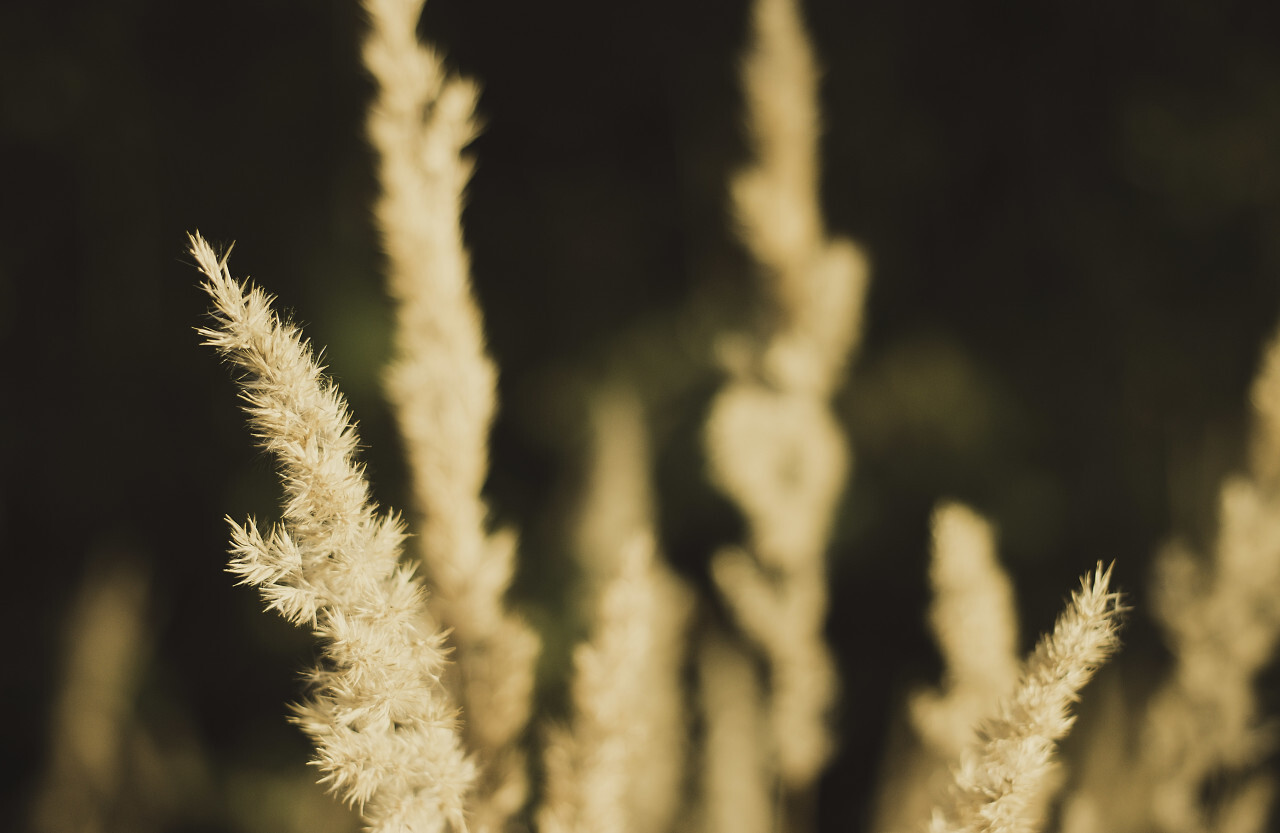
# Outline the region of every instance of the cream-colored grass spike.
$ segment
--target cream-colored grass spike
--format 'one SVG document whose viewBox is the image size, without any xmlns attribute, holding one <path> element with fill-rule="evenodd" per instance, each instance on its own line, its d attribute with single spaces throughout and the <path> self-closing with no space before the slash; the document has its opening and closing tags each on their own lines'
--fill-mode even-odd
<svg viewBox="0 0 1280 833">
<path fill-rule="evenodd" d="M 1280 635 L 1280 336 L 1273 336 L 1264 351 L 1251 393 L 1253 414 L 1248 472 L 1225 479 L 1220 490 L 1217 539 L 1210 559 L 1203 559 L 1178 540 L 1165 545 L 1156 559 L 1154 581 L 1155 615 L 1163 627 L 1175 660 L 1170 678 L 1152 698 L 1144 723 L 1138 768 L 1150 784 L 1150 815 L 1158 833 L 1199 833 L 1231 826 L 1243 830 L 1253 818 L 1261 832 L 1275 784 L 1274 775 L 1252 771 L 1275 748 L 1274 735 L 1262 723 L 1255 686 L 1256 677 L 1274 658 Z M 1222 798 L 1206 801 L 1206 785 L 1215 780 L 1230 786 L 1215 793 Z"/>
<path fill-rule="evenodd" d="M 606 830 L 622 833 L 665 833 L 671 829 L 682 800 L 688 728 L 681 682 L 691 592 L 663 562 L 654 540 L 649 451 L 643 409 L 632 391 L 613 385 L 593 395 L 589 404 L 591 455 L 577 526 L 578 556 L 590 600 L 591 637 L 575 654 L 570 725 L 552 731 L 546 753 L 547 793 L 539 815 L 541 833 Z"/>
<path fill-rule="evenodd" d="M 945 663 L 942 689 L 918 694 L 911 703 L 913 725 L 935 753 L 947 760 L 954 760 L 972 740 L 976 725 L 1000 700 L 1010 694 L 1018 678 L 1017 625 L 1012 585 L 996 557 L 995 533 L 990 523 L 965 505 L 944 501 L 935 510 L 933 518 L 933 555 L 929 571 L 933 596 L 929 622 Z"/>
<path fill-rule="evenodd" d="M 1263 760 L 1273 741 L 1261 725 L 1253 679 L 1273 658 L 1277 633 L 1275 594 L 1280 591 L 1276 573 L 1280 526 L 1280 506 L 1258 493 L 1255 482 L 1240 477 L 1223 486 L 1219 538 L 1213 562 L 1206 564 L 1176 542 L 1166 545 L 1158 555 L 1154 589 L 1155 615 L 1166 631 L 1175 659 L 1171 677 L 1149 702 L 1141 744 L 1142 768 L 1151 780 L 1151 815 L 1159 833 L 1195 833 L 1216 829 L 1218 808 L 1204 802 L 1205 786 L 1211 778 L 1241 773 Z"/>
<path fill-rule="evenodd" d="M 390 291 L 397 301 L 396 355 L 386 384 L 405 443 L 412 480 L 418 550 L 436 601 L 431 610 L 451 632 L 461 674 L 449 679 L 465 715 L 465 738 L 481 769 L 472 806 L 475 829 L 500 833 L 527 799 L 527 763 L 521 740 L 529 718 L 538 640 L 531 628 L 507 607 L 504 598 L 514 571 L 516 539 L 512 531 L 489 532 L 489 510 L 480 492 L 488 472 L 488 438 L 495 408 L 496 371 L 485 347 L 480 313 L 473 298 L 460 218 L 464 190 L 472 169 L 463 149 L 476 136 L 476 85 L 447 72 L 437 52 L 416 38 L 422 0 L 363 0 L 371 22 L 362 51 L 378 88 L 368 116 L 368 132 L 377 156 L 381 191 L 375 211 L 386 257 Z"/>
<path fill-rule="evenodd" d="M 761 291 L 767 300 L 768 338 L 757 357 L 767 381 L 786 389 L 806 391 L 819 399 L 842 384 L 842 373 L 859 339 L 867 273 L 863 255 L 850 241 L 827 234 L 821 214 L 820 193 L 818 69 L 796 0 L 756 0 L 753 9 L 753 38 L 744 58 L 742 73 L 747 123 L 755 159 L 732 183 L 732 205 L 741 240 L 758 267 Z"/>
<path fill-rule="evenodd" d="M 753 15 L 753 41 L 744 61 L 743 76 L 755 162 L 733 182 L 733 206 L 744 245 L 755 261 L 761 295 L 759 331 L 718 345 L 731 377 L 713 403 L 704 434 L 712 480 L 740 507 L 749 528 L 746 545 L 715 554 L 713 574 L 740 627 L 760 648 L 768 661 L 770 731 L 778 773 L 790 791 L 807 791 L 833 751 L 829 715 L 837 690 L 834 667 L 822 634 L 827 608 L 824 558 L 833 512 L 847 477 L 849 457 L 842 431 L 831 412 L 830 395 L 839 386 L 858 333 L 867 272 L 861 256 L 850 242 L 829 237 L 823 227 L 819 209 L 817 71 L 795 0 L 757 0 Z"/>
<path fill-rule="evenodd" d="M 1042 637 L 1023 668 L 1014 692 L 983 725 L 980 736 L 964 752 L 954 775 L 954 789 L 948 806 L 935 812 L 929 833 L 1035 833 L 1043 825 L 1041 797 L 1055 765 L 1056 744 L 1066 736 L 1074 720 L 1071 710 L 1085 684 L 1118 647 L 1118 616 L 1122 609 L 1118 594 L 1109 591 L 1111 568 L 1101 566 L 1082 580 L 1082 585 L 1056 622 L 1052 633 Z"/>
<path fill-rule="evenodd" d="M 671 728 L 653 726 L 651 697 L 668 698 L 676 675 L 670 673 L 665 657 L 654 655 L 670 649 L 663 644 L 662 620 L 674 615 L 680 621 L 685 600 L 656 564 L 653 537 L 642 533 L 633 538 L 623 553 L 617 574 L 607 582 L 599 598 L 590 640 L 575 651 L 571 725 L 552 731 L 545 752 L 546 792 L 539 816 L 540 833 L 592 833 L 603 830 L 619 833 L 666 830 L 679 799 L 678 792 L 656 795 L 665 808 L 639 805 L 645 798 L 653 798 L 652 782 L 645 784 L 644 770 L 649 767 L 669 768 L 674 764 L 661 739 L 646 735 Z M 662 771 L 658 782 L 666 790 L 677 789 L 679 784 Z M 650 761 L 645 753 L 655 751 L 662 757 Z M 679 714 L 665 716 L 679 722 Z"/>
<path fill-rule="evenodd" d="M 309 700 L 296 708 L 296 720 L 315 743 L 323 782 L 361 810 L 370 830 L 378 833 L 466 831 L 465 801 L 475 773 L 456 732 L 456 713 L 438 682 L 446 662 L 442 635 L 422 629 L 422 589 L 400 559 L 403 536 L 401 521 L 374 504 L 356 457 L 358 439 L 344 398 L 324 375 L 298 330 L 279 320 L 262 290 L 233 281 L 225 263 L 200 236 L 192 235 L 190 249 L 206 278 L 203 287 L 214 301 L 214 324 L 200 333 L 245 375 L 239 381 L 250 423 L 262 446 L 276 459 L 286 495 L 282 521 L 264 533 L 251 518 L 244 526 L 232 522 L 232 570 L 245 583 L 258 586 L 268 605 L 296 624 L 311 626 L 323 644 L 323 661 L 312 673 L 313 691 Z"/>
<path fill-rule="evenodd" d="M 34 833 L 107 833 L 121 822 L 119 805 L 137 785 L 129 782 L 136 765 L 128 751 L 135 730 L 135 695 L 150 648 L 147 626 L 149 579 L 137 558 L 117 552 L 94 557 L 65 619 L 59 687 L 52 705 L 50 746 L 45 771 L 34 799 L 29 829 Z"/>
<path fill-rule="evenodd" d="M 1083 781 L 1066 806 L 1070 833 L 1087 830 L 1093 818 L 1104 818 L 1115 833 L 1204 833 L 1227 830 L 1262 833 L 1276 786 L 1275 775 L 1260 766 L 1275 748 L 1274 731 L 1260 713 L 1256 683 L 1259 672 L 1273 661 L 1280 632 L 1280 338 L 1275 335 L 1265 347 L 1250 395 L 1253 410 L 1247 471 L 1226 478 L 1220 486 L 1217 535 L 1208 557 L 1195 553 L 1184 540 L 1172 539 L 1159 550 L 1153 566 L 1153 609 L 1173 656 L 1173 668 L 1128 732 L 1130 749 L 1106 734 L 1100 738 L 1101 750 L 1091 750 Z M 1113 759 L 1123 752 L 1123 784 L 1112 777 Z"/>
<path fill-rule="evenodd" d="M 904 738 L 885 765 L 886 780 L 878 797 L 877 831 L 915 831 L 928 819 L 938 789 L 947 779 L 963 750 L 972 743 L 978 723 L 992 712 L 1001 699 L 1012 693 L 1021 666 L 1017 653 L 1017 624 L 1012 585 L 997 559 L 995 531 L 991 523 L 963 504 L 944 500 L 935 508 L 932 521 L 933 548 L 929 571 L 933 597 L 928 620 L 943 661 L 943 678 L 941 687 L 918 692 L 910 699 L 910 721 L 915 737 Z"/>
<path fill-rule="evenodd" d="M 767 756 L 770 745 L 767 716 L 762 690 L 753 658 L 739 645 L 720 633 L 708 632 L 700 637 L 696 656 L 699 704 L 703 722 L 702 760 L 699 775 L 700 800 L 697 820 L 701 833 L 774 833 L 778 828 L 778 809 L 773 803 L 776 775 L 769 765 Z"/>
<path fill-rule="evenodd" d="M 637 533 L 651 531 L 654 525 L 654 499 L 651 469 L 653 462 L 644 409 L 637 391 L 619 382 L 606 382 L 589 394 L 586 403 L 587 447 L 583 481 L 573 513 L 571 533 L 576 561 L 582 571 L 584 584 L 594 592 L 618 573 L 622 551 Z"/>
</svg>

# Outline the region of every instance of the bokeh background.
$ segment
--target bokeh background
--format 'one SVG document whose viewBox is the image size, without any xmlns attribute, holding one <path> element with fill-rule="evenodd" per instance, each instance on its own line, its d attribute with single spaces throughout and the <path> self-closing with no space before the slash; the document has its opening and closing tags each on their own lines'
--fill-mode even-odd
<svg viewBox="0 0 1280 833">
<path fill-rule="evenodd" d="M 815 1 L 804 4 L 824 69 L 823 197 L 830 228 L 863 244 L 874 268 L 862 348 L 838 405 L 855 447 L 856 469 L 832 540 L 830 633 L 845 679 L 840 755 L 822 783 L 820 830 L 864 830 L 887 733 L 907 689 L 937 679 L 938 659 L 924 627 L 929 511 L 940 496 L 968 501 L 999 525 L 1002 555 L 1018 588 L 1026 644 L 1050 624 L 1079 574 L 1110 559 L 1133 607 L 1120 674 L 1139 685 L 1159 674 L 1168 658 L 1143 608 L 1152 553 L 1172 534 L 1211 541 L 1218 480 L 1244 460 L 1247 390 L 1261 346 L 1280 318 L 1280 6 L 1269 2 L 965 3 Z M 231 268 L 268 286 L 319 346 L 360 420 L 373 489 L 384 505 L 407 505 L 398 441 L 380 389 L 390 318 L 369 211 L 376 191 L 361 120 L 371 87 L 357 60 L 362 18 L 354 0 L 229 0 L 219 3 L 67 2 L 0 5 L 0 342 L 8 371 L 0 393 L 4 642 L 0 827 L 24 830 L 50 758 L 48 736 L 76 598 L 114 564 L 134 564 L 146 623 L 134 647 L 122 768 L 107 829 L 209 832 L 341 828 L 337 809 L 304 820 L 270 803 L 308 778 L 306 742 L 284 719 L 313 646 L 225 575 L 225 515 L 273 517 L 278 487 L 242 425 L 231 375 L 194 334 L 207 308 L 184 244 L 188 229 L 236 246 Z M 744 322 L 752 279 L 727 213 L 725 182 L 745 158 L 737 69 L 748 3 L 429 0 L 422 30 L 483 87 L 478 162 L 465 219 L 477 291 L 502 378 L 489 493 L 497 519 L 520 527 L 524 543 L 516 598 L 549 639 L 539 697 L 548 715 L 560 709 L 568 653 L 582 626 L 564 614 L 573 576 L 565 530 L 584 463 L 583 395 L 604 378 L 631 378 L 653 402 L 663 545 L 680 570 L 699 582 L 712 547 L 737 535 L 739 522 L 703 477 L 697 431 L 718 378 L 708 333 Z M 1274 708 L 1275 678 L 1262 682 Z"/>
</svg>

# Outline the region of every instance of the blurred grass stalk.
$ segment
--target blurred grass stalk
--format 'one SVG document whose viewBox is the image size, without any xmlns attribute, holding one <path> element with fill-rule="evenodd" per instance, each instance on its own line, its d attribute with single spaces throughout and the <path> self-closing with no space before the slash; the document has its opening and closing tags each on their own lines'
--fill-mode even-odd
<svg viewBox="0 0 1280 833">
<path fill-rule="evenodd" d="M 48 763 L 32 808 L 31 827 L 32 833 L 107 833 L 129 823 L 147 830 L 146 808 L 128 807 L 126 797 L 136 785 L 125 783 L 137 774 L 135 697 L 150 650 L 147 626 L 149 577 L 139 560 L 127 553 L 112 552 L 93 557 L 64 625 L 61 680 L 53 710 Z"/>
<path fill-rule="evenodd" d="M 832 711 L 840 688 L 823 633 L 828 606 L 825 556 L 834 512 L 848 477 L 850 456 L 844 432 L 832 410 L 832 396 L 845 378 L 859 334 L 867 282 L 867 264 L 853 243 L 827 234 L 820 209 L 818 72 L 810 42 L 794 0 L 759 0 L 752 9 L 752 40 L 741 69 L 753 159 L 731 184 L 731 201 L 740 239 L 754 266 L 755 321 L 751 333 L 725 334 L 716 345 L 729 379 L 712 403 L 704 434 L 711 479 L 740 510 L 748 529 L 744 545 L 723 548 L 713 556 L 712 574 L 739 628 L 755 646 L 768 671 L 765 706 L 769 722 L 765 783 L 780 782 L 788 827 L 808 827 L 816 779 L 833 753 Z"/>
<path fill-rule="evenodd" d="M 470 822 L 477 831 L 503 831 L 528 800 L 528 765 L 523 736 L 529 720 L 539 639 L 522 617 L 508 608 L 504 598 L 514 573 L 517 542 L 514 530 L 489 530 L 490 511 L 481 493 L 489 469 L 489 434 L 496 406 L 496 370 L 485 346 L 481 316 L 472 295 L 470 269 L 461 226 L 462 197 L 473 167 L 463 151 L 476 135 L 476 84 L 447 72 L 437 52 L 416 37 L 422 0 L 363 0 L 370 21 L 363 47 L 364 63 L 376 82 L 376 95 L 368 112 L 367 133 L 377 156 L 380 193 L 374 211 L 385 255 L 388 289 L 396 301 L 395 356 L 385 384 L 406 448 L 414 505 L 415 547 L 433 596 L 429 615 L 449 631 L 455 661 L 446 677 L 451 695 L 466 717 L 461 730 L 480 771 L 469 801 Z"/>
</svg>

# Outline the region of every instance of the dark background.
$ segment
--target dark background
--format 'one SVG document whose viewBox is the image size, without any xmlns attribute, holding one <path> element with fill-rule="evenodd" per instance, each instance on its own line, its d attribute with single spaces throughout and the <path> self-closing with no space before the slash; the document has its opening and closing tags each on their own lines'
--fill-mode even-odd
<svg viewBox="0 0 1280 833">
<path fill-rule="evenodd" d="M 863 829 L 885 731 L 906 686 L 934 679 L 938 663 L 924 627 L 928 514 L 938 497 L 960 497 L 1001 527 L 1001 553 L 1017 584 L 1026 643 L 1049 625 L 1079 574 L 1110 559 L 1133 607 L 1123 667 L 1139 679 L 1168 660 L 1143 609 L 1150 556 L 1173 533 L 1210 541 L 1219 477 L 1243 462 L 1247 387 L 1280 307 L 1280 10 L 1271 2 L 853 3 L 824 1 L 805 5 L 824 69 L 824 202 L 830 227 L 862 243 L 874 267 L 862 349 L 838 403 L 855 445 L 856 471 L 833 538 L 831 637 L 845 676 L 842 747 L 819 798 L 820 830 Z M 184 240 L 191 228 L 236 247 L 231 269 L 260 281 L 307 327 L 359 416 L 374 491 L 386 505 L 406 506 L 398 441 L 379 387 L 390 318 L 369 211 L 376 192 L 361 125 L 371 86 L 357 61 L 362 22 L 355 2 L 256 1 L 200 4 L 119 1 L 0 5 L 0 339 L 7 378 L 0 390 L 5 644 L 2 826 L 20 824 L 42 769 L 62 621 L 88 565 L 126 553 L 147 565 L 152 640 L 137 709 L 161 749 L 180 728 L 209 761 L 198 799 L 161 826 L 174 831 L 240 831 L 226 786 L 237 766 L 302 766 L 306 743 L 283 719 L 312 647 L 225 575 L 225 515 L 273 517 L 277 486 L 242 425 L 230 375 L 194 333 L 206 308 Z M 605 374 L 643 375 L 662 415 L 656 438 L 665 548 L 697 580 L 712 545 L 733 537 L 737 521 L 702 479 L 696 432 L 718 377 L 690 319 L 736 322 L 751 281 L 727 217 L 724 182 L 745 158 L 736 68 L 747 25 L 745 2 L 429 1 L 423 31 L 483 87 L 478 163 L 465 221 L 492 350 L 503 372 L 489 493 L 497 519 L 518 525 L 525 540 L 517 597 L 549 636 L 541 699 L 554 713 L 573 627 L 558 620 L 569 556 L 561 531 L 581 463 L 581 390 Z"/>
</svg>

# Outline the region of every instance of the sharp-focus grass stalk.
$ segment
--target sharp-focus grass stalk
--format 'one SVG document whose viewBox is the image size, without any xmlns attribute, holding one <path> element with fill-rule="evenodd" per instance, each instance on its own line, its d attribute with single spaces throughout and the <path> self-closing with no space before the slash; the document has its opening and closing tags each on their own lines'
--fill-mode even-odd
<svg viewBox="0 0 1280 833">
<path fill-rule="evenodd" d="M 438 681 L 447 661 L 442 635 L 422 628 L 423 593 L 410 567 L 399 563 L 404 534 L 399 518 L 377 508 L 356 458 L 358 438 L 344 398 L 322 372 L 301 332 L 277 318 L 267 294 L 233 280 L 222 258 L 197 234 L 190 237 L 191 252 L 205 277 L 203 287 L 214 302 L 214 323 L 199 333 L 244 375 L 239 381 L 249 421 L 259 442 L 276 459 L 286 496 L 282 521 L 264 533 L 252 518 L 244 525 L 232 522 L 232 573 L 260 589 L 267 606 L 297 625 L 310 626 L 323 643 L 323 658 L 312 674 L 312 697 L 296 708 L 296 721 L 316 744 L 316 763 L 329 787 L 359 808 L 374 833 L 466 831 L 464 803 L 475 774 L 457 735 L 456 715 Z"/>
<path fill-rule="evenodd" d="M 954 777 L 954 787 L 949 807 L 935 813 L 929 833 L 1034 833 L 1043 825 L 1041 797 L 1055 764 L 1056 744 L 1065 737 L 1074 721 L 1070 708 L 1078 700 L 1080 690 L 1118 647 L 1118 615 L 1123 611 L 1118 594 L 1109 591 L 1111 568 L 1101 566 L 1085 578 L 1050 634 L 1042 637 L 1024 666 L 1013 694 L 999 706 L 997 713 L 982 726 L 979 738 L 963 753 Z"/>
</svg>

